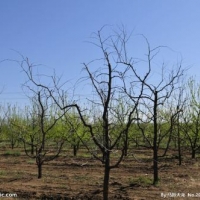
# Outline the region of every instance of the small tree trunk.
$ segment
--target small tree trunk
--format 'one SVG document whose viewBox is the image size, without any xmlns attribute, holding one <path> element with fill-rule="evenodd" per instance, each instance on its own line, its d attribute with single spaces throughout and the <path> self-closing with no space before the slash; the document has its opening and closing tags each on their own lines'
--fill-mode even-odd
<svg viewBox="0 0 200 200">
<path fill-rule="evenodd" d="M 31 138 L 31 155 L 35 154 L 34 153 L 34 140 L 35 139 Z"/>
<path fill-rule="evenodd" d="M 35 145 L 31 144 L 31 155 L 35 154 L 34 153 L 34 146 Z"/>
<path fill-rule="evenodd" d="M 182 163 L 182 159 L 181 150 L 181 145 L 179 139 L 178 142 L 178 151 L 179 165 L 183 164 Z"/>
<path fill-rule="evenodd" d="M 177 129 L 178 133 L 178 151 L 179 165 L 183 164 L 182 163 L 182 159 L 181 150 L 181 137 L 180 132 L 179 119 L 179 114 L 178 116 L 178 131 Z"/>
<path fill-rule="evenodd" d="M 11 139 L 11 149 L 14 149 L 15 142 L 14 141 L 13 136 Z"/>
<path fill-rule="evenodd" d="M 42 163 L 38 163 L 38 179 L 42 178 Z"/>
<path fill-rule="evenodd" d="M 38 168 L 38 179 L 42 178 L 42 162 L 40 153 L 38 153 L 36 160 L 36 161 Z M 39 150 L 39 152 L 40 152 L 40 151 Z"/>
<path fill-rule="evenodd" d="M 125 144 L 125 151 L 124 156 L 127 156 L 128 154 L 128 132 L 126 135 L 125 142 L 124 146 Z"/>
<path fill-rule="evenodd" d="M 195 149 L 192 149 L 192 159 L 194 159 L 196 155 L 196 153 Z"/>
<path fill-rule="evenodd" d="M 73 145 L 73 154 L 75 158 L 77 155 L 77 149 L 76 145 Z"/>
</svg>

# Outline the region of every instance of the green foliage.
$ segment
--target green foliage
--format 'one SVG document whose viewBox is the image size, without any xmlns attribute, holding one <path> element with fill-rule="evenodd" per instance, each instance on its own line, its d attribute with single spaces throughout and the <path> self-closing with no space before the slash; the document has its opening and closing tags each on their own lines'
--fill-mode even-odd
<svg viewBox="0 0 200 200">
<path fill-rule="evenodd" d="M 21 155 L 20 151 L 14 151 L 10 150 L 8 151 L 7 151 L 2 155 L 7 156 L 13 156 L 17 157 Z"/>
</svg>

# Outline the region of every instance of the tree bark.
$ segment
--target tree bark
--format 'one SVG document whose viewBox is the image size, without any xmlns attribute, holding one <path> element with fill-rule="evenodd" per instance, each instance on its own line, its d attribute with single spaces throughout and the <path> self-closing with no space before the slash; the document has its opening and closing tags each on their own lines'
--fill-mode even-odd
<svg viewBox="0 0 200 200">
<path fill-rule="evenodd" d="M 78 148 L 76 145 L 73 145 L 73 156 L 76 157 L 77 156 L 77 152 Z"/>
<path fill-rule="evenodd" d="M 108 200 L 109 186 L 110 170 L 110 152 L 107 151 L 105 161 L 104 176 L 103 191 L 103 200 Z"/>
<path fill-rule="evenodd" d="M 181 137 L 180 132 L 179 119 L 179 114 L 178 116 L 178 131 L 177 129 L 178 133 L 178 151 L 179 165 L 183 164 L 182 163 L 182 159 L 181 150 Z"/>
<path fill-rule="evenodd" d="M 36 162 L 38 167 L 38 179 L 42 178 L 42 164 L 41 153 L 41 149 L 40 149 L 38 154 L 36 158 Z"/>
<path fill-rule="evenodd" d="M 153 164 L 154 174 L 153 185 L 156 185 L 158 181 L 158 155 L 157 140 L 157 113 L 158 100 L 157 91 L 155 91 L 154 107 L 154 133 L 153 148 Z"/>
<path fill-rule="evenodd" d="M 124 156 L 127 156 L 128 154 L 128 132 L 126 135 L 125 142 L 124 146 L 125 144 L 125 151 Z"/>
<path fill-rule="evenodd" d="M 31 136 L 31 155 L 34 155 L 34 140 Z"/>
<path fill-rule="evenodd" d="M 194 159 L 196 155 L 196 150 L 194 149 L 192 149 L 192 159 Z"/>
<path fill-rule="evenodd" d="M 42 163 L 38 163 L 38 179 L 42 178 Z"/>
</svg>

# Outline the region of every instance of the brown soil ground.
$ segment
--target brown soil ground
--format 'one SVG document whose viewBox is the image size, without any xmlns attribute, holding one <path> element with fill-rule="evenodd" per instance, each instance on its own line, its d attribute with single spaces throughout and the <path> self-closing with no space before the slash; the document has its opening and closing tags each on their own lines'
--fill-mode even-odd
<svg viewBox="0 0 200 200">
<path fill-rule="evenodd" d="M 0 166 L 0 194 L 13 193 L 17 194 L 17 198 L 2 198 L 7 200 L 10 199 L 72 199 L 77 200 L 92 199 L 97 200 L 102 198 L 103 167 L 100 162 L 87 156 L 82 156 L 80 155 L 76 158 L 68 156 L 64 153 L 54 160 L 43 165 L 43 175 L 42 179 L 37 179 L 37 168 L 35 161 L 25 155 L 22 150 L 19 149 L 9 150 L 10 154 L 5 154 L 5 149 L 0 151 L 1 155 Z M 109 199 L 143 200 L 148 199 L 164 199 L 164 195 L 166 195 L 165 199 L 173 199 L 173 195 L 175 195 L 177 199 L 195 199 L 190 196 L 192 195 L 200 198 L 200 172 L 199 168 L 200 164 L 200 160 L 196 159 L 194 160 L 185 157 L 181 166 L 177 165 L 178 160 L 174 158 L 161 158 L 159 164 L 159 174 L 160 180 L 157 186 L 152 186 L 152 162 L 150 158 L 151 153 L 147 150 L 136 150 L 134 156 L 130 155 L 122 162 L 118 168 L 111 170 L 110 178 Z M 20 155 L 16 155 L 16 151 L 20 151 Z"/>
</svg>

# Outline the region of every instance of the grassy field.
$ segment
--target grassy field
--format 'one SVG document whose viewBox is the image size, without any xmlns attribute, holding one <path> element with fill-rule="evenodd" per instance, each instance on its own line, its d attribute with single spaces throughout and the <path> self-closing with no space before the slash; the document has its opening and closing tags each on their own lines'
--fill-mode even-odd
<svg viewBox="0 0 200 200">
<path fill-rule="evenodd" d="M 17 148 L 13 150 L 6 148 L 2 148 L 0 151 L 0 194 L 16 194 L 18 198 L 3 198 L 6 199 L 72 199 L 76 200 L 87 199 L 92 199 L 97 200 L 102 198 L 103 168 L 102 164 L 94 159 L 88 154 L 85 152 L 79 152 L 78 157 L 69 156 L 73 153 L 67 151 L 63 151 L 60 156 L 53 161 L 43 164 L 43 179 L 37 179 L 37 167 L 34 160 L 26 156 L 22 149 Z M 141 200 L 148 199 L 175 199 L 193 199 L 193 196 L 200 196 L 200 172 L 199 168 L 200 164 L 200 159 L 193 160 L 186 156 L 184 157 L 182 166 L 177 165 L 178 161 L 175 157 L 161 158 L 159 164 L 159 175 L 160 179 L 159 183 L 155 186 L 152 185 L 152 172 L 153 174 L 151 155 L 151 150 L 140 149 L 133 151 L 134 155 L 133 157 L 132 152 L 128 157 L 124 159 L 119 168 L 111 170 L 110 183 L 110 192 L 109 199 L 122 199 L 126 200 L 133 199 Z"/>
</svg>

